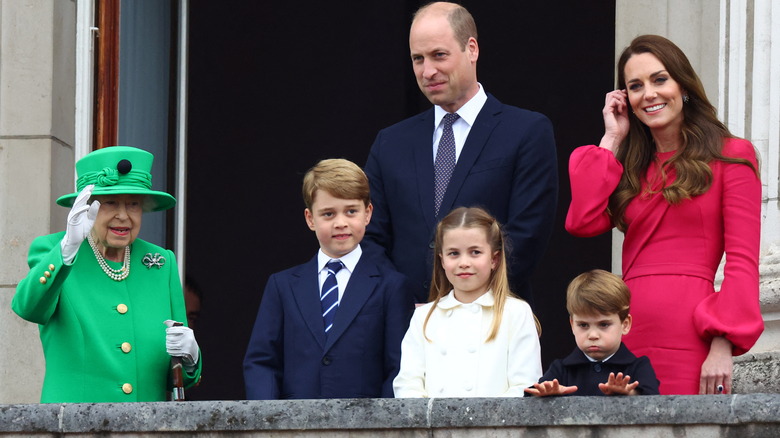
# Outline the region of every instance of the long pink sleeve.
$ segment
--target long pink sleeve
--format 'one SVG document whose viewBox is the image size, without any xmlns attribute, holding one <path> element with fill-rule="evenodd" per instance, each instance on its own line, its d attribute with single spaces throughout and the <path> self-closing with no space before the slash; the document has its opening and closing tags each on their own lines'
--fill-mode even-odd
<svg viewBox="0 0 780 438">
<path fill-rule="evenodd" d="M 571 202 L 567 215 L 565 225 L 566 230 L 573 235 L 580 237 L 592 237 L 608 231 L 614 226 L 607 212 L 609 197 L 616 188 L 623 173 L 623 167 L 611 151 L 592 145 L 578 147 L 572 152 L 569 162 L 569 172 L 572 196 Z"/>
<path fill-rule="evenodd" d="M 712 189 L 722 190 L 722 215 L 726 261 L 724 269 L 724 278 L 719 293 L 713 294 L 699 304 L 694 314 L 694 321 L 696 328 L 704 339 L 724 335 L 733 345 L 734 355 L 743 354 L 754 345 L 764 328 L 759 301 L 759 281 L 758 263 L 760 243 L 761 184 L 753 169 L 743 164 L 712 163 L 715 181 Z M 747 159 L 757 168 L 755 151 L 751 143 L 744 140 L 732 139 L 725 143 L 723 154 L 727 156 Z"/>
</svg>

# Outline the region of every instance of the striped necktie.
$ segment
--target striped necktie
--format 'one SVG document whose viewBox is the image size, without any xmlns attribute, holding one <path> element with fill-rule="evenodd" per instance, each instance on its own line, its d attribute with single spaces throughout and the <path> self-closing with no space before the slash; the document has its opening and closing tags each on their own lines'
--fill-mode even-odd
<svg viewBox="0 0 780 438">
<path fill-rule="evenodd" d="M 332 327 L 335 316 L 338 306 L 338 286 L 336 274 L 344 265 L 340 260 L 332 260 L 326 264 L 328 275 L 322 287 L 321 294 L 321 303 L 322 315 L 324 324 L 326 334 Z"/>
</svg>

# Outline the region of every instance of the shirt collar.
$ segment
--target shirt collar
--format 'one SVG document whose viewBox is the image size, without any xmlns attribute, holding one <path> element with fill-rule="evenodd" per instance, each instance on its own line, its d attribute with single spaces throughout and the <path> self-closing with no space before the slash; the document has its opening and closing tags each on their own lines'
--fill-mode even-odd
<svg viewBox="0 0 780 438">
<path fill-rule="evenodd" d="M 451 291 L 450 293 L 440 299 L 436 306 L 444 310 L 447 310 L 470 303 L 463 303 L 457 300 L 454 295 L 454 291 Z M 492 290 L 488 290 L 487 292 L 475 300 L 472 304 L 480 305 L 483 307 L 493 307 L 495 300 Z"/>
<path fill-rule="evenodd" d="M 588 356 L 578 348 L 575 348 L 570 355 L 563 359 L 563 365 L 573 365 L 585 363 L 604 362 L 611 360 L 611 363 L 618 365 L 626 365 L 631 363 L 636 360 L 636 356 L 628 350 L 622 342 L 621 343 L 617 351 L 612 355 L 602 361 L 597 361 Z"/>
<path fill-rule="evenodd" d="M 362 254 L 361 246 L 358 244 L 351 252 L 337 259 L 333 259 L 324 253 L 320 247 L 317 257 L 318 263 L 318 272 L 322 271 L 327 263 L 332 260 L 340 260 L 344 265 L 347 270 L 351 273 L 353 272 Z"/>
<path fill-rule="evenodd" d="M 487 100 L 487 96 L 482 86 L 478 82 L 479 89 L 475 96 L 474 96 L 460 108 L 455 112 L 470 126 L 472 127 L 479 113 Z M 438 127 L 444 117 L 448 112 L 439 106 L 434 106 L 435 115 L 434 120 L 434 128 Z"/>
</svg>

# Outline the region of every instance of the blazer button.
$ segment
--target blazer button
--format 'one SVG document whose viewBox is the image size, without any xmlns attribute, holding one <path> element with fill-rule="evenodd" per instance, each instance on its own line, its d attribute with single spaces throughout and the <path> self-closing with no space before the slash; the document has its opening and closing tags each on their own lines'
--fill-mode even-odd
<svg viewBox="0 0 780 438">
<path fill-rule="evenodd" d="M 55 265 L 51 264 L 49 266 L 49 271 L 53 271 L 51 272 L 55 271 L 55 267 L 56 269 Z"/>
<path fill-rule="evenodd" d="M 47 282 L 47 281 L 46 277 L 41 277 L 40 276 L 39 281 L 42 284 L 46 284 Z"/>
<path fill-rule="evenodd" d="M 133 392 L 133 388 L 131 384 L 127 383 L 126 383 L 122 385 L 122 391 L 126 394 L 130 394 Z"/>
<path fill-rule="evenodd" d="M 435 242 L 433 241 L 432 240 L 429 244 L 429 248 L 431 249 L 435 249 Z"/>
<path fill-rule="evenodd" d="M 602 370 L 601 364 L 597 363 L 595 364 L 594 365 L 594 371 L 598 373 L 600 373 Z"/>
<path fill-rule="evenodd" d="M 123 314 L 127 313 L 128 309 L 127 305 L 123 304 L 119 303 L 121 304 L 118 304 L 116 309 L 118 313 Z"/>
<path fill-rule="evenodd" d="M 129 342 L 125 342 L 121 344 L 121 350 L 125 353 L 129 353 L 132 349 L 132 347 L 130 343 Z"/>
<path fill-rule="evenodd" d="M 326 357 L 323 358 L 321 362 L 322 364 L 327 366 L 331 364 L 332 361 L 331 358 L 326 356 Z"/>
<path fill-rule="evenodd" d="M 48 271 L 44 271 L 44 275 L 46 278 L 50 278 L 51 277 L 51 273 Z"/>
</svg>

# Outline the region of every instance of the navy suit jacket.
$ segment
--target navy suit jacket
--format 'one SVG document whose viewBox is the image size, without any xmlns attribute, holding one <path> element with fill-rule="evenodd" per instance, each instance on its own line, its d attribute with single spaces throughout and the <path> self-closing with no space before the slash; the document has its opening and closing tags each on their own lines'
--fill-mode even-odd
<svg viewBox="0 0 780 438">
<path fill-rule="evenodd" d="M 380 267 L 364 252 L 350 277 L 336 314 L 333 326 L 326 336 L 320 306 L 317 257 L 306 263 L 272 275 L 268 280 L 244 360 L 244 376 L 247 399 L 315 399 L 322 398 L 393 397 L 392 382 L 399 370 L 401 341 L 407 329 L 413 308 L 409 281 L 402 274 Z"/>
<path fill-rule="evenodd" d="M 437 222 L 451 210 L 460 206 L 484 208 L 500 221 L 511 245 L 511 252 L 507 253 L 511 290 L 534 306 L 529 282 L 532 271 L 542 256 L 550 236 L 555 216 L 558 186 L 556 151 L 552 124 L 544 115 L 503 104 L 490 94 L 470 131 L 451 177 L 438 217 L 434 216 L 434 179 L 433 152 L 434 108 L 380 131 L 372 147 L 365 169 L 369 178 L 374 212 L 364 240 L 364 250 L 385 255 L 401 273 L 405 274 L 416 286 L 415 296 L 418 302 L 426 302 L 432 270 L 434 233 Z"/>
</svg>

